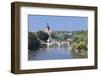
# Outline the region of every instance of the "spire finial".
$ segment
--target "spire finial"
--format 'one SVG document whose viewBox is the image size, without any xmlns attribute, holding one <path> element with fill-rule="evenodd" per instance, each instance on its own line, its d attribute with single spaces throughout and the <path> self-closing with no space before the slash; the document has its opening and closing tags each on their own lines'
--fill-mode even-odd
<svg viewBox="0 0 100 76">
<path fill-rule="evenodd" d="M 48 24 L 47 22 L 47 24 L 48 32 L 50 30 L 50 26 Z"/>
</svg>

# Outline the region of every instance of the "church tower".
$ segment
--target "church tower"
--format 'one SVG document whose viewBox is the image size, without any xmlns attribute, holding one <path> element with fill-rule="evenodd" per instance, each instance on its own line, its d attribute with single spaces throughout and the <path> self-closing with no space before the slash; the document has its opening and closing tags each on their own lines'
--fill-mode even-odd
<svg viewBox="0 0 100 76">
<path fill-rule="evenodd" d="M 51 30 L 49 25 L 48 24 L 47 22 L 47 26 L 45 30 L 44 30 L 47 34 L 48 32 L 49 37 L 47 41 L 50 42 L 51 38 Z"/>
</svg>

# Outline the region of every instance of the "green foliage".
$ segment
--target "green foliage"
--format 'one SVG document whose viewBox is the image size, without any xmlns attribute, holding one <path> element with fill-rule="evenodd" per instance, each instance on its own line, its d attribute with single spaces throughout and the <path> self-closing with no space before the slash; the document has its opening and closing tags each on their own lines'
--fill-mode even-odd
<svg viewBox="0 0 100 76">
<path fill-rule="evenodd" d="M 49 37 L 48 33 L 47 33 L 43 31 L 38 31 L 37 34 L 38 38 L 43 41 L 47 41 Z"/>
<path fill-rule="evenodd" d="M 53 31 L 51 34 L 52 39 L 54 39 L 58 41 L 67 41 L 67 39 L 71 36 L 69 36 L 67 31 Z"/>
<path fill-rule="evenodd" d="M 57 39 L 57 37 L 55 33 L 53 31 L 51 34 L 51 38 L 53 39 Z"/>
<path fill-rule="evenodd" d="M 82 49 L 87 50 L 87 45 L 88 45 L 87 41 L 88 43 L 88 38 L 87 33 L 88 35 L 87 31 L 76 31 L 78 32 L 73 32 L 73 34 L 71 38 L 71 41 L 70 42 L 72 47 L 76 49 L 81 50 Z"/>
<path fill-rule="evenodd" d="M 68 34 L 64 34 L 63 36 L 64 40 L 66 40 L 70 37 L 69 36 Z"/>
<path fill-rule="evenodd" d="M 40 46 L 40 42 L 37 37 L 35 33 L 29 32 L 28 35 L 28 49 L 31 50 L 35 50 L 39 48 Z"/>
</svg>

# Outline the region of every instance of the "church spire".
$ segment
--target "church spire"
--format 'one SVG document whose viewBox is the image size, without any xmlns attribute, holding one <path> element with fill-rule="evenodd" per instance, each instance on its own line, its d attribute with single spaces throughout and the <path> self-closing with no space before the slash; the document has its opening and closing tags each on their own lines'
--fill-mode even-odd
<svg viewBox="0 0 100 76">
<path fill-rule="evenodd" d="M 50 27 L 47 22 L 47 26 L 48 32 L 50 29 Z"/>
</svg>

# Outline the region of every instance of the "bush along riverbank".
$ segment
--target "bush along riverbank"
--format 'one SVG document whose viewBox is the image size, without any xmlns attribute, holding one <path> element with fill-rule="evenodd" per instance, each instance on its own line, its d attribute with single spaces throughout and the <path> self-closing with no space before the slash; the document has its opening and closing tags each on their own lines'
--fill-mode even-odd
<svg viewBox="0 0 100 76">
<path fill-rule="evenodd" d="M 70 40 L 70 47 L 73 52 L 78 53 L 78 54 L 83 56 L 86 57 L 88 56 L 88 46 L 87 48 L 88 44 L 88 32 L 86 31 L 74 31 L 72 34 L 72 36 Z"/>
<path fill-rule="evenodd" d="M 39 49 L 41 46 L 41 41 L 45 41 L 43 42 L 47 41 L 47 40 L 49 36 L 46 32 L 42 31 L 37 31 L 39 32 L 28 32 L 28 49 L 31 50 L 35 50 L 35 51 Z"/>
</svg>

